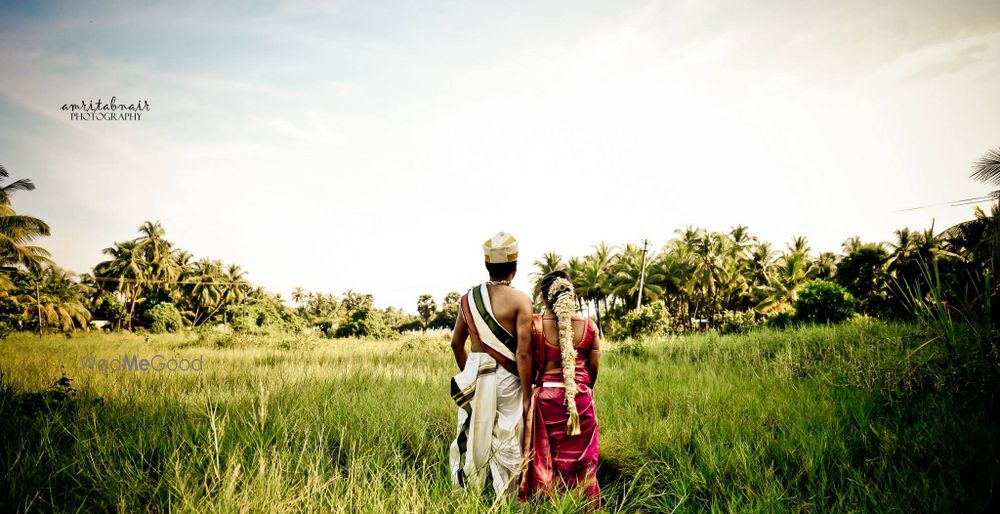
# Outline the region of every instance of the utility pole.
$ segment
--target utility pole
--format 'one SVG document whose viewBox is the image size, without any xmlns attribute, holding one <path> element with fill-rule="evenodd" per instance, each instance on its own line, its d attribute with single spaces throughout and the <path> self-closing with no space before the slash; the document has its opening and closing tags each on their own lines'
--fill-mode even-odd
<svg viewBox="0 0 1000 514">
<path fill-rule="evenodd" d="M 38 318 L 38 335 L 41 340 L 42 337 L 42 318 L 40 302 L 40 292 L 39 283 L 37 277 L 35 278 L 36 300 L 36 310 Z"/>
<path fill-rule="evenodd" d="M 646 267 L 646 258 L 647 250 L 649 242 L 647 239 L 642 239 L 643 245 L 640 279 L 636 310 L 640 309 L 642 304 L 642 295 L 644 288 L 644 279 Z"/>
</svg>

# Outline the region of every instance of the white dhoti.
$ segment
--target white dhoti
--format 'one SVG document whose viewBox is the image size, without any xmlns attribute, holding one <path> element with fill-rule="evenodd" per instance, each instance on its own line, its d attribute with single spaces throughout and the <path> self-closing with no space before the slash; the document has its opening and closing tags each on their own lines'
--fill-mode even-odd
<svg viewBox="0 0 1000 514">
<path fill-rule="evenodd" d="M 491 478 L 494 491 L 499 496 L 510 496 L 515 490 L 522 463 L 521 446 L 522 428 L 522 394 L 519 378 L 502 367 L 487 353 L 474 352 L 469 354 L 463 371 L 452 379 L 452 395 L 458 405 L 457 436 L 450 448 L 450 463 L 453 486 L 478 491 L 483 489 L 487 475 Z"/>
</svg>

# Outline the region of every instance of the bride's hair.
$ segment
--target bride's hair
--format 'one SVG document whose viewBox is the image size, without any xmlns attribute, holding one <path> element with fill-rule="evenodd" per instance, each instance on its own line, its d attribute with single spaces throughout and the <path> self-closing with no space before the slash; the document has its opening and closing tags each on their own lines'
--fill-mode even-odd
<svg viewBox="0 0 1000 514">
<path fill-rule="evenodd" d="M 573 286 L 567 273 L 561 269 L 547 274 L 540 280 L 540 287 L 543 297 L 550 308 L 555 312 L 557 319 L 558 339 L 559 343 L 566 404 L 569 417 L 567 424 L 567 433 L 572 436 L 580 433 L 579 415 L 575 399 L 577 388 L 575 380 L 576 368 L 576 350 L 573 345 L 574 333 L 572 325 L 572 319 L 576 311 L 576 298 Z"/>
</svg>

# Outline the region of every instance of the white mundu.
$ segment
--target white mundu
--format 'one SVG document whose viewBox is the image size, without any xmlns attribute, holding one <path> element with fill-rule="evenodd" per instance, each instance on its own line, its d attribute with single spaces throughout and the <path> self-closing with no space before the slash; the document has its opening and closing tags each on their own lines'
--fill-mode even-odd
<svg viewBox="0 0 1000 514">
<path fill-rule="evenodd" d="M 513 361 L 513 345 L 516 349 L 516 340 L 493 316 L 487 288 L 482 285 L 473 288 L 461 298 L 461 313 L 471 333 L 482 342 L 488 351 L 469 353 L 464 369 L 451 380 L 452 396 L 458 406 L 456 438 L 450 449 L 451 478 L 454 486 L 481 491 L 487 475 L 491 478 L 494 491 L 503 498 L 515 492 L 522 461 L 521 440 L 523 427 L 522 410 L 522 392 L 519 378 L 514 369 L 507 369 Z"/>
<path fill-rule="evenodd" d="M 453 396 L 458 404 L 457 435 L 450 448 L 450 461 L 452 482 L 454 486 L 476 491 L 482 491 L 487 475 L 492 479 L 493 488 L 497 496 L 506 497 L 512 495 L 515 490 L 521 465 L 522 397 L 519 378 L 498 365 L 487 353 L 475 352 L 469 354 L 464 370 L 452 379 Z"/>
</svg>

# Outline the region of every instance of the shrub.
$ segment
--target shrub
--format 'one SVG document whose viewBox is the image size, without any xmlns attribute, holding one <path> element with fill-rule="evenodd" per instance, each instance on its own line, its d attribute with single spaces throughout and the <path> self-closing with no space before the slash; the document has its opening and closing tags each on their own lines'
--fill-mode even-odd
<svg viewBox="0 0 1000 514">
<path fill-rule="evenodd" d="M 125 319 L 127 314 L 125 306 L 117 296 L 108 293 L 104 293 L 95 301 L 94 318 L 100 320 L 106 320 L 116 326 Z"/>
<path fill-rule="evenodd" d="M 805 285 L 799 293 L 794 305 L 796 313 L 794 318 L 798 321 L 813 323 L 837 323 L 849 319 L 855 312 L 855 301 L 853 297 L 844 287 L 834 283 L 822 280 L 816 280 Z"/>
<path fill-rule="evenodd" d="M 144 315 L 149 331 L 154 333 L 175 332 L 180 330 L 183 326 L 183 321 L 180 313 L 173 303 L 167 302 L 157 304 L 151 308 L 145 311 Z"/>
<path fill-rule="evenodd" d="M 795 320 L 795 311 L 790 309 L 771 314 L 766 319 L 765 323 L 767 327 L 782 329 L 787 328 L 794 324 Z"/>
<path fill-rule="evenodd" d="M 723 334 L 746 333 L 759 325 L 756 314 L 753 310 L 739 311 L 732 311 L 728 310 L 722 313 L 718 331 Z"/>
<path fill-rule="evenodd" d="M 419 331 L 424 331 L 424 325 L 422 321 L 418 319 L 415 319 L 397 326 L 395 330 L 400 333 Z"/>
<path fill-rule="evenodd" d="M 672 317 L 663 302 L 653 302 L 643 306 L 639 309 L 630 311 L 623 316 L 615 326 L 608 327 L 612 330 L 611 335 L 614 339 L 636 338 L 638 337 L 664 335 L 670 332 L 672 325 Z"/>
<path fill-rule="evenodd" d="M 649 354 L 647 347 L 642 341 L 629 338 L 624 340 L 615 347 L 615 352 L 632 357 L 643 358 L 647 357 Z"/>
<path fill-rule="evenodd" d="M 266 298 L 254 299 L 244 304 L 231 306 L 226 310 L 230 325 L 235 333 L 239 334 L 262 335 L 301 331 L 302 325 L 300 318 L 296 316 L 293 310 L 270 297 Z"/>
<path fill-rule="evenodd" d="M 367 337 L 379 339 L 391 338 L 394 333 L 386 323 L 381 312 L 373 309 L 356 310 L 352 315 L 349 321 L 339 326 L 335 332 L 335 337 L 339 338 L 348 337 Z"/>
</svg>

